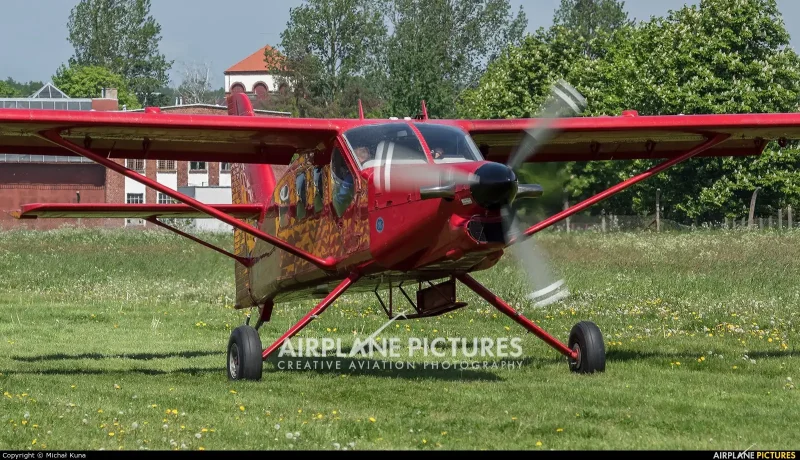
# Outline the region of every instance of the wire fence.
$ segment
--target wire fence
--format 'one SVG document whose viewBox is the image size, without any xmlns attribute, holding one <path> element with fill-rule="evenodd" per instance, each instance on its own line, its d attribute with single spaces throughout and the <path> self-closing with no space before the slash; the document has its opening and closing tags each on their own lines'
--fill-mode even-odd
<svg viewBox="0 0 800 460">
<path fill-rule="evenodd" d="M 670 231 L 686 231 L 708 229 L 737 229 L 775 231 L 782 231 L 800 228 L 797 215 L 790 205 L 767 215 L 759 214 L 750 214 L 739 217 L 730 217 L 717 221 L 710 221 L 693 224 L 686 224 L 663 218 L 654 213 L 649 215 L 622 215 L 608 214 L 592 215 L 588 213 L 577 214 L 550 227 L 547 231 L 556 232 L 574 232 L 589 231 L 593 232 Z"/>
</svg>

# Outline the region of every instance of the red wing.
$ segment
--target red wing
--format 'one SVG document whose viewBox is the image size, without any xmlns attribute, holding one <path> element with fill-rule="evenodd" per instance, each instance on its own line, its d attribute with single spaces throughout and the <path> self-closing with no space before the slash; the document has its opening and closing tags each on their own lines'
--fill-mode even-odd
<svg viewBox="0 0 800 460">
<path fill-rule="evenodd" d="M 782 139 L 800 139 L 800 113 L 766 114 L 682 115 L 656 116 L 583 117 L 554 120 L 553 126 L 557 131 L 530 161 L 543 162 L 674 158 L 700 144 L 706 139 L 716 134 L 731 134 L 729 139 L 697 156 L 736 156 L 760 154 L 768 141 Z M 505 162 L 509 154 L 520 142 L 525 132 L 543 121 L 534 119 L 502 119 L 498 120 L 429 120 L 435 123 L 456 124 L 469 132 L 475 142 L 483 152 L 487 160 Z"/>
<path fill-rule="evenodd" d="M 20 211 L 11 213 L 15 217 L 21 219 L 50 218 L 140 218 L 144 219 L 153 217 L 164 218 L 209 218 L 207 214 L 198 211 L 187 205 L 179 204 L 91 204 L 55 203 L 41 204 L 40 203 L 23 205 Z M 263 210 L 263 205 L 257 204 L 217 204 L 209 206 L 219 211 L 241 219 L 258 218 Z"/>
<path fill-rule="evenodd" d="M 109 158 L 134 158 L 244 163 L 287 164 L 299 149 L 313 149 L 330 143 L 338 133 L 337 127 L 331 120 L 270 117 L 248 117 L 217 115 L 196 115 L 129 112 L 91 112 L 13 109 L 0 109 L 0 153 L 48 155 L 75 155 L 70 152 L 36 135 L 45 131 L 56 131 L 65 139 L 82 146 L 88 146 L 93 152 Z"/>
</svg>

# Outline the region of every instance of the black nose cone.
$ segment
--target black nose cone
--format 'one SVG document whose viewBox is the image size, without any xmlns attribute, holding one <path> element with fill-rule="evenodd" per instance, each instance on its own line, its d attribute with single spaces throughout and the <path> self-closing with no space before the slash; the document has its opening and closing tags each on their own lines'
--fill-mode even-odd
<svg viewBox="0 0 800 460">
<path fill-rule="evenodd" d="M 478 178 L 477 182 L 472 184 L 470 189 L 471 193 L 477 204 L 486 209 L 495 210 L 500 208 L 504 205 L 510 204 L 515 198 L 518 188 L 517 179 L 515 173 L 505 165 L 498 163 L 487 163 L 476 170 L 475 174 Z"/>
</svg>

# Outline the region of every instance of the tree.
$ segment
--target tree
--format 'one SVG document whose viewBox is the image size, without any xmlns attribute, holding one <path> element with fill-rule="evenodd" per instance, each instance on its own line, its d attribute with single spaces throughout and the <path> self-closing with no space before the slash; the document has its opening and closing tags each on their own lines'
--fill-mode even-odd
<svg viewBox="0 0 800 460">
<path fill-rule="evenodd" d="M 524 38 L 519 45 L 508 47 L 492 62 L 478 85 L 465 91 L 458 104 L 458 115 L 467 118 L 526 118 L 537 117 L 552 84 L 559 79 L 569 81 L 583 91 L 585 87 L 580 84 L 589 60 L 582 52 L 578 33 L 562 26 L 554 26 L 548 29 L 541 28 Z M 568 165 L 561 163 L 527 163 L 517 171 L 521 182 L 541 184 L 546 193 L 538 200 L 523 200 L 521 213 L 542 216 L 551 214 L 562 206 L 563 192 L 569 181 Z M 594 102 L 594 98 L 588 98 L 588 102 Z"/>
<path fill-rule="evenodd" d="M 770 112 L 795 112 L 800 94 L 800 57 L 788 47 L 789 38 L 774 0 L 702 0 L 698 6 L 687 6 L 668 15 L 635 25 L 626 25 L 615 31 L 599 34 L 588 42 L 598 55 L 587 57 L 575 43 L 578 32 L 557 26 L 529 37 L 518 47 L 511 47 L 491 65 L 477 87 L 465 93 L 460 109 L 463 116 L 498 117 L 523 117 L 534 113 L 546 89 L 555 78 L 566 78 L 588 99 L 587 115 L 617 115 L 624 109 L 636 109 L 641 115 Z M 654 208 L 655 189 L 660 188 L 665 217 L 684 222 L 697 222 L 743 215 L 755 186 L 760 186 L 759 204 L 800 199 L 800 152 L 769 146 L 763 158 L 698 158 L 679 165 L 605 201 L 592 212 L 604 208 L 616 214 L 650 214 Z M 567 186 L 574 200 L 583 199 L 651 166 L 653 160 L 571 163 L 566 165 Z"/>
<path fill-rule="evenodd" d="M 628 19 L 628 15 L 624 8 L 624 1 L 616 0 L 561 0 L 561 4 L 554 14 L 554 25 L 562 26 L 577 33 L 580 42 L 584 48 L 584 52 L 589 56 L 594 56 L 595 52 L 589 45 L 590 41 L 602 33 L 610 32 L 633 23 Z"/>
<path fill-rule="evenodd" d="M 594 82 L 588 90 L 598 102 L 594 106 L 594 114 L 614 114 L 625 108 L 635 108 L 642 114 L 680 114 L 796 112 L 800 94 L 800 58 L 789 46 L 789 38 L 775 0 L 750 0 L 735 2 L 727 0 L 702 0 L 698 6 L 687 6 L 662 18 L 655 18 L 630 31 L 618 35 L 609 42 L 605 56 L 585 72 L 586 79 Z M 619 211 L 647 213 L 654 209 L 655 188 L 661 188 L 666 217 L 685 222 L 714 220 L 742 215 L 749 206 L 749 200 L 755 187 L 760 186 L 759 203 L 776 203 L 782 198 L 800 199 L 800 190 L 795 186 L 783 187 L 800 181 L 793 173 L 800 165 L 800 154 L 791 150 L 770 146 L 762 159 L 728 157 L 690 160 L 618 197 L 615 203 Z M 571 173 L 587 179 L 573 184 L 575 193 L 584 196 L 604 188 L 609 182 L 651 166 L 653 161 L 641 160 L 612 165 L 599 163 L 573 165 Z M 784 171 L 776 165 L 794 165 Z"/>
<path fill-rule="evenodd" d="M 382 20 L 381 3 L 369 0 L 307 0 L 305 4 L 291 9 L 287 27 L 281 34 L 282 54 L 278 60 L 277 50 L 267 49 L 265 59 L 268 65 L 296 95 L 295 99 L 301 116 L 312 114 L 314 107 L 321 107 L 321 113 L 330 116 L 338 115 L 336 103 L 353 77 L 364 77 L 377 67 L 386 35 L 386 27 Z"/>
<path fill-rule="evenodd" d="M 515 15 L 511 14 L 509 0 L 393 0 L 388 11 L 389 20 L 394 31 L 387 49 L 387 92 L 390 96 L 389 110 L 396 116 L 412 116 L 419 112 L 421 99 L 426 100 L 431 116 L 448 117 L 453 116 L 459 94 L 472 83 L 478 80 L 488 61 L 494 59 L 506 46 L 519 43 L 527 23 L 522 9 Z"/>
<path fill-rule="evenodd" d="M 150 14 L 150 0 L 82 0 L 71 10 L 68 25 L 69 34 L 68 38 L 75 50 L 69 61 L 70 66 L 102 66 L 123 77 L 128 83 L 131 90 L 143 104 L 150 102 L 158 89 L 167 85 L 169 80 L 168 73 L 174 61 L 169 61 L 159 51 L 161 27 Z"/>
<path fill-rule="evenodd" d="M 0 97 L 19 97 L 20 95 L 16 88 L 4 81 L 0 81 Z"/>
<path fill-rule="evenodd" d="M 94 66 L 82 66 L 68 67 L 61 65 L 53 79 L 53 83 L 72 98 L 99 98 L 104 88 L 116 88 L 119 105 L 124 106 L 128 109 L 135 109 L 141 107 L 136 97 L 130 92 L 125 79 L 121 76 L 113 73 L 104 67 Z"/>
<path fill-rule="evenodd" d="M 40 81 L 18 82 L 9 76 L 4 82 L 0 83 L 1 87 L 3 83 L 9 87 L 10 91 L 6 90 L 6 93 L 11 95 L 6 97 L 27 97 L 33 94 L 44 86 L 45 83 Z"/>
<path fill-rule="evenodd" d="M 207 63 L 193 62 L 188 62 L 181 65 L 182 82 L 178 88 L 177 91 L 185 104 L 210 103 L 215 102 L 215 95 L 212 83 L 213 79 L 211 71 L 211 65 Z"/>
</svg>

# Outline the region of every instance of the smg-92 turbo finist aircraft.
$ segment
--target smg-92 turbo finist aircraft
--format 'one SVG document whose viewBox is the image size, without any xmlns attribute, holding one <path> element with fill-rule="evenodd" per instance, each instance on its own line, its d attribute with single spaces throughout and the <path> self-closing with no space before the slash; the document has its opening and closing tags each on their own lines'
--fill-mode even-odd
<svg viewBox="0 0 800 460">
<path fill-rule="evenodd" d="M 392 289 L 403 290 L 403 283 L 417 283 L 416 302 L 404 295 L 415 311 L 406 318 L 432 317 L 467 305 L 456 297 L 456 280 L 566 357 L 571 370 L 582 374 L 605 370 L 605 347 L 599 327 L 585 320 L 574 325 L 566 343 L 556 339 L 469 275 L 493 267 L 510 247 L 610 196 L 676 164 L 695 157 L 760 155 L 768 142 L 800 138 L 800 114 L 746 114 L 675 116 L 639 116 L 634 110 L 610 117 L 574 117 L 585 110 L 585 100 L 570 85 L 559 81 L 540 117 L 530 119 L 454 120 L 429 119 L 423 102 L 421 115 L 412 119 L 365 119 L 362 111 L 358 119 L 295 119 L 256 117 L 246 94 L 232 94 L 228 100 L 228 116 L 167 115 L 152 107 L 141 113 L 0 109 L 0 152 L 83 156 L 172 198 L 181 204 L 91 204 L 31 203 L 14 212 L 18 219 L 117 217 L 142 218 L 228 256 L 234 261 L 236 309 L 252 309 L 257 323 L 235 327 L 228 342 L 227 372 L 230 379 L 261 379 L 263 361 L 347 291 L 389 291 L 389 305 L 377 296 L 388 316 L 393 317 Z M 519 184 L 515 172 L 524 162 L 601 161 L 625 159 L 662 159 L 661 163 L 526 229 L 520 230 L 511 205 L 515 200 L 540 196 L 544 190 L 536 184 Z M 176 160 L 232 163 L 232 204 L 205 204 L 123 166 L 121 159 Z M 263 349 L 258 331 L 280 302 L 317 297 L 320 302 L 269 346 Z M 234 227 L 234 249 L 232 253 L 168 225 L 159 218 L 216 218 Z M 544 302 L 557 299 L 558 282 L 546 281 L 533 290 Z"/>
</svg>

